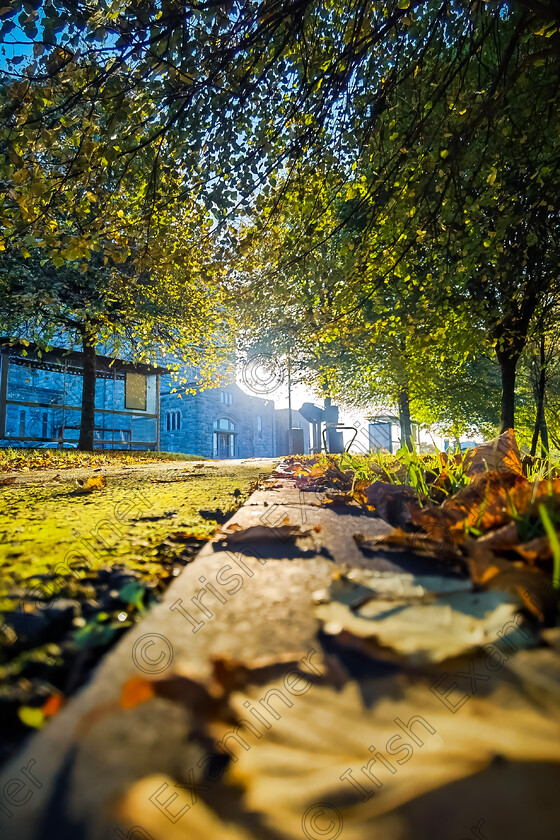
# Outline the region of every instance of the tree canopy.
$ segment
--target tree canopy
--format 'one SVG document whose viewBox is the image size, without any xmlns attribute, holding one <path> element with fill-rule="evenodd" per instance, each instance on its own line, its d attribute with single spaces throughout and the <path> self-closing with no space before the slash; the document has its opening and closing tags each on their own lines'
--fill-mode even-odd
<svg viewBox="0 0 560 840">
<path fill-rule="evenodd" d="M 513 426 L 517 369 L 542 307 L 557 294 L 558 255 L 560 14 L 555 3 L 542 0 L 358 0 L 348 3 L 320 0 L 245 2 L 92 2 L 82 7 L 66 0 L 13 4 L 0 12 L 4 42 L 0 90 L 3 247 L 31 261 L 44 254 L 59 270 L 78 261 L 131 265 L 139 278 L 157 276 L 149 261 L 156 260 L 182 203 L 210 222 L 200 227 L 215 261 L 215 278 L 226 265 L 232 304 L 242 303 L 241 330 L 255 339 L 268 332 L 279 348 L 295 345 L 310 379 L 345 383 L 346 391 L 416 401 L 434 418 L 434 394 L 443 394 L 445 381 L 488 377 L 487 359 L 494 353 L 501 372 L 501 426 Z M 180 258 L 171 257 L 175 272 L 186 273 Z"/>
</svg>

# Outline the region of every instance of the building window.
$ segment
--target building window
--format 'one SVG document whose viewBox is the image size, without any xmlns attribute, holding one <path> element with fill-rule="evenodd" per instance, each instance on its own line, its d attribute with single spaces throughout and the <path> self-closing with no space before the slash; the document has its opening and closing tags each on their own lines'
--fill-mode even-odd
<svg viewBox="0 0 560 840">
<path fill-rule="evenodd" d="M 42 417 L 42 437 L 44 438 L 48 437 L 48 414 L 47 412 L 43 412 Z"/>
<path fill-rule="evenodd" d="M 125 376 L 125 409 L 147 411 L 147 377 L 141 374 L 127 372 Z"/>
<path fill-rule="evenodd" d="M 172 412 L 166 412 L 166 430 L 170 431 L 181 430 L 181 416 L 180 411 L 176 411 Z"/>
<path fill-rule="evenodd" d="M 19 434 L 20 438 L 25 436 L 26 419 L 25 411 L 20 411 L 19 422 Z"/>
<path fill-rule="evenodd" d="M 256 422 L 257 420 L 257 433 L 259 438 L 263 438 L 263 428 L 262 417 L 261 415 L 257 415 Z"/>
<path fill-rule="evenodd" d="M 227 431 L 233 432 L 235 430 L 235 426 L 234 422 L 227 418 L 220 418 L 214 422 L 214 430 Z"/>
<path fill-rule="evenodd" d="M 222 404 L 228 405 L 232 405 L 233 401 L 233 394 L 230 392 L 221 391 L 220 394 L 220 400 Z"/>
</svg>

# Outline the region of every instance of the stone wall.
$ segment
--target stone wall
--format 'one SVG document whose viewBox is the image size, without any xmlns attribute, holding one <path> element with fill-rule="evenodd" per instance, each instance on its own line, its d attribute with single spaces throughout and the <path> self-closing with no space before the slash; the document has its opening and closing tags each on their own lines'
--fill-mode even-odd
<svg viewBox="0 0 560 840">
<path fill-rule="evenodd" d="M 215 423 L 221 419 L 230 421 L 233 426 L 234 443 L 233 458 L 259 457 L 272 457 L 274 453 L 274 401 L 247 395 L 235 384 L 219 388 L 206 390 L 194 395 L 190 394 L 181 395 L 170 393 L 173 386 L 169 378 L 164 376 L 161 382 L 161 414 L 161 450 L 201 455 L 205 457 L 217 457 L 215 446 Z M 167 414 L 178 411 L 181 416 L 181 428 L 173 430 L 167 430 Z M 261 419 L 261 425 L 259 430 L 259 415 Z"/>
</svg>

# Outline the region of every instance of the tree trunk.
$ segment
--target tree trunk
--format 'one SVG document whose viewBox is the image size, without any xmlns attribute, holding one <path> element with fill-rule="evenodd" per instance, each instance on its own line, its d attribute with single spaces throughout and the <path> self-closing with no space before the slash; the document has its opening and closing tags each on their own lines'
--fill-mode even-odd
<svg viewBox="0 0 560 840">
<path fill-rule="evenodd" d="M 408 448 L 411 452 L 413 448 L 409 398 L 409 394 L 408 389 L 404 388 L 400 391 L 398 403 L 401 434 L 401 446 Z"/>
<path fill-rule="evenodd" d="M 514 428 L 515 422 L 515 394 L 516 368 L 519 355 L 514 356 L 497 352 L 498 361 L 500 366 L 502 386 L 501 415 L 500 432 L 503 432 L 510 428 Z"/>
<path fill-rule="evenodd" d="M 545 445 L 544 439 L 546 436 L 546 447 L 548 450 L 548 437 L 545 418 L 544 417 L 544 402 L 546 382 L 546 364 L 545 353 L 544 332 L 541 332 L 539 367 L 539 377 L 536 392 L 536 416 L 534 430 L 531 447 L 531 457 L 536 454 L 538 439 L 540 433 L 542 446 L 544 449 Z M 543 426 L 544 428 L 544 437 L 543 434 Z"/>
<path fill-rule="evenodd" d="M 537 404 L 537 411 L 532 440 L 531 445 L 530 454 L 533 458 L 536 454 L 536 451 L 539 437 L 541 430 L 541 419 L 539 406 Z"/>
<path fill-rule="evenodd" d="M 544 460 L 544 458 L 548 458 L 549 452 L 549 446 L 548 429 L 543 407 L 541 426 L 541 456 Z"/>
<path fill-rule="evenodd" d="M 91 335 L 85 330 L 82 341 L 83 353 L 83 377 L 81 423 L 78 449 L 84 451 L 93 451 L 94 445 L 95 403 L 96 369 L 96 355 L 95 348 L 91 341 Z"/>
</svg>

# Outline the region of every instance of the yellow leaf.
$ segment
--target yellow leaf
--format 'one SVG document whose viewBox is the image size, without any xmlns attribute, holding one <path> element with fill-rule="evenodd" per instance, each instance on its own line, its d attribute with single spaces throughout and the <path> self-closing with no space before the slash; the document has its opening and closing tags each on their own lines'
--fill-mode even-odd
<svg viewBox="0 0 560 840">
<path fill-rule="evenodd" d="M 26 726 L 34 728 L 42 728 L 45 722 L 45 718 L 42 709 L 35 707 L 23 706 L 18 709 L 18 716 L 20 719 Z"/>
<path fill-rule="evenodd" d="M 84 479 L 76 479 L 77 488 L 77 492 L 86 492 L 99 491 L 104 489 L 106 485 L 106 478 L 101 475 L 82 480 Z"/>
<path fill-rule="evenodd" d="M 497 174 L 496 169 L 492 168 L 486 180 L 488 184 L 492 185 L 494 184 L 496 180 Z"/>
<path fill-rule="evenodd" d="M 440 152 L 440 157 L 444 159 L 448 157 L 449 153 L 449 150 L 445 149 Z"/>
</svg>

